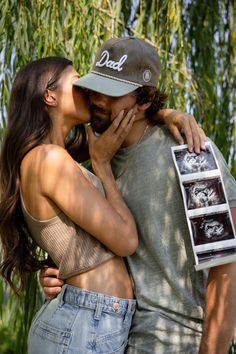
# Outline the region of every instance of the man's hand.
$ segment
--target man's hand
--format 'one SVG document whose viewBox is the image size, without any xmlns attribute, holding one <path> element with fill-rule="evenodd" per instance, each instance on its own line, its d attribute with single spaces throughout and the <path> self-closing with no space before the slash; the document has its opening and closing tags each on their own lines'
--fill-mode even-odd
<svg viewBox="0 0 236 354">
<path fill-rule="evenodd" d="M 42 268 L 40 272 L 39 277 L 39 281 L 44 293 L 47 300 L 51 300 L 59 294 L 61 290 L 61 288 L 64 283 L 64 281 L 58 278 L 59 270 L 56 268 Z"/>
<path fill-rule="evenodd" d="M 163 109 L 157 112 L 157 122 L 166 124 L 171 133 L 175 139 L 179 144 L 185 144 L 184 139 L 181 133 L 185 136 L 186 142 L 188 146 L 189 151 L 194 151 L 199 154 L 201 149 L 205 149 L 206 136 L 203 130 L 198 125 L 195 119 L 192 115 L 171 109 Z"/>
</svg>

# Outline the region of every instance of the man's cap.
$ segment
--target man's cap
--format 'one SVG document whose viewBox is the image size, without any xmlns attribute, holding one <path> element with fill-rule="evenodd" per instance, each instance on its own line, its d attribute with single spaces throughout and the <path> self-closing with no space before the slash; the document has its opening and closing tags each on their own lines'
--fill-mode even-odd
<svg viewBox="0 0 236 354">
<path fill-rule="evenodd" d="M 161 68 L 160 60 L 155 48 L 144 40 L 133 37 L 123 37 L 121 38 L 114 38 L 105 42 L 96 56 L 94 64 L 91 71 L 86 75 L 80 78 L 74 82 L 74 85 L 101 93 L 110 96 L 123 96 L 143 86 L 157 86 L 158 79 Z"/>
</svg>

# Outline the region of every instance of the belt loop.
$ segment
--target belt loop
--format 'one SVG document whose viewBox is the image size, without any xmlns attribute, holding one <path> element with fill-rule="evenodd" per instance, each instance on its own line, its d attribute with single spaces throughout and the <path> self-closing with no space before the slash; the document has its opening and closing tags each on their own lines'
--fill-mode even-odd
<svg viewBox="0 0 236 354">
<path fill-rule="evenodd" d="M 129 301 L 128 304 L 125 315 L 124 319 L 124 323 L 130 320 L 131 312 L 131 311 L 133 307 L 132 307 L 133 305 L 131 301 Z"/>
<path fill-rule="evenodd" d="M 64 294 L 65 294 L 67 289 L 67 285 L 66 284 L 62 286 L 62 289 L 58 296 L 58 298 L 59 302 L 58 307 L 62 307 L 64 303 Z"/>
<path fill-rule="evenodd" d="M 100 320 L 102 311 L 103 304 L 102 303 L 102 298 L 104 297 L 99 294 L 97 298 L 97 302 L 94 316 L 94 319 L 99 320 Z"/>
</svg>

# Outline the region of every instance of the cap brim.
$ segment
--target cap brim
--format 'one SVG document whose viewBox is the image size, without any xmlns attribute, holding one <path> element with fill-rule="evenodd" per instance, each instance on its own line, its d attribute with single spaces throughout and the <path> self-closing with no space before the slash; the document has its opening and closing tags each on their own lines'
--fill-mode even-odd
<svg viewBox="0 0 236 354">
<path fill-rule="evenodd" d="M 125 95 L 135 90 L 139 87 L 141 86 L 124 82 L 94 73 L 88 73 L 88 74 L 80 78 L 73 83 L 75 86 L 79 86 L 83 88 L 98 92 L 105 95 L 117 97 Z"/>
</svg>

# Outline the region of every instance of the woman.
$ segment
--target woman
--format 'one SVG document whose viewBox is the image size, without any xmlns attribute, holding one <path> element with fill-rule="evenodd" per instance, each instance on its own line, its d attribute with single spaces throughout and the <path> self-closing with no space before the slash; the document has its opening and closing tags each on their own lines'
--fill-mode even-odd
<svg viewBox="0 0 236 354">
<path fill-rule="evenodd" d="M 1 270 L 2 274 L 11 286 L 16 290 L 11 278 L 15 272 L 20 276 L 22 288 L 25 284 L 26 272 L 42 268 L 43 264 L 35 254 L 34 245 L 26 235 L 26 230 L 30 233 L 37 244 L 47 252 L 59 269 L 59 276 L 65 283 L 63 290 L 57 298 L 45 304 L 36 316 L 32 324 L 29 336 L 29 353 L 56 353 L 60 352 L 83 353 L 93 349 L 100 353 L 123 353 L 127 342 L 128 333 L 135 306 L 131 281 L 122 258 L 134 252 L 137 246 L 137 233 L 134 221 L 117 188 L 112 174 L 109 160 L 92 161 L 93 168 L 99 179 L 74 161 L 66 149 L 70 131 L 78 125 L 83 134 L 83 124 L 88 122 L 90 118 L 87 98 L 85 93 L 72 84 L 78 78 L 78 74 L 73 68 L 71 62 L 63 58 L 51 57 L 32 62 L 20 71 L 14 82 L 10 98 L 8 128 L 2 150 L 0 170 L 1 178 L 0 231 L 4 254 Z M 108 130 L 112 137 L 112 143 L 109 147 L 109 159 L 119 147 L 131 128 L 134 117 L 132 110 L 124 117 L 121 111 Z M 88 129 L 91 146 L 93 146 L 92 132 Z M 81 152 L 83 145 L 83 138 L 81 144 Z"/>
<path fill-rule="evenodd" d="M 131 282 L 122 257 L 132 254 L 137 246 L 137 233 L 135 223 L 116 186 L 109 161 L 93 163 L 93 167 L 99 179 L 74 161 L 66 149 L 66 138 L 73 127 L 89 122 L 90 118 L 87 99 L 83 91 L 72 85 L 79 76 L 68 59 L 51 57 L 31 62 L 19 72 L 13 84 L 9 106 L 9 118 L 7 134 L 2 150 L 1 163 L 1 187 L 0 230 L 4 253 L 3 262 L 1 268 L 2 274 L 13 288 L 12 276 L 15 272 L 19 274 L 22 286 L 24 286 L 26 272 L 38 269 L 42 266 L 32 251 L 32 242 L 24 235 L 27 229 L 37 244 L 46 251 L 59 268 L 60 276 L 66 284 L 62 295 L 43 306 L 33 322 L 29 336 L 29 353 L 49 353 L 68 352 L 85 353 L 87 349 L 95 346 L 98 353 L 123 353 L 126 345 L 131 320 L 135 307 Z M 128 133 L 134 118 L 131 111 L 124 118 L 122 113 L 118 115 L 110 129 L 118 138 Z"/>
</svg>

